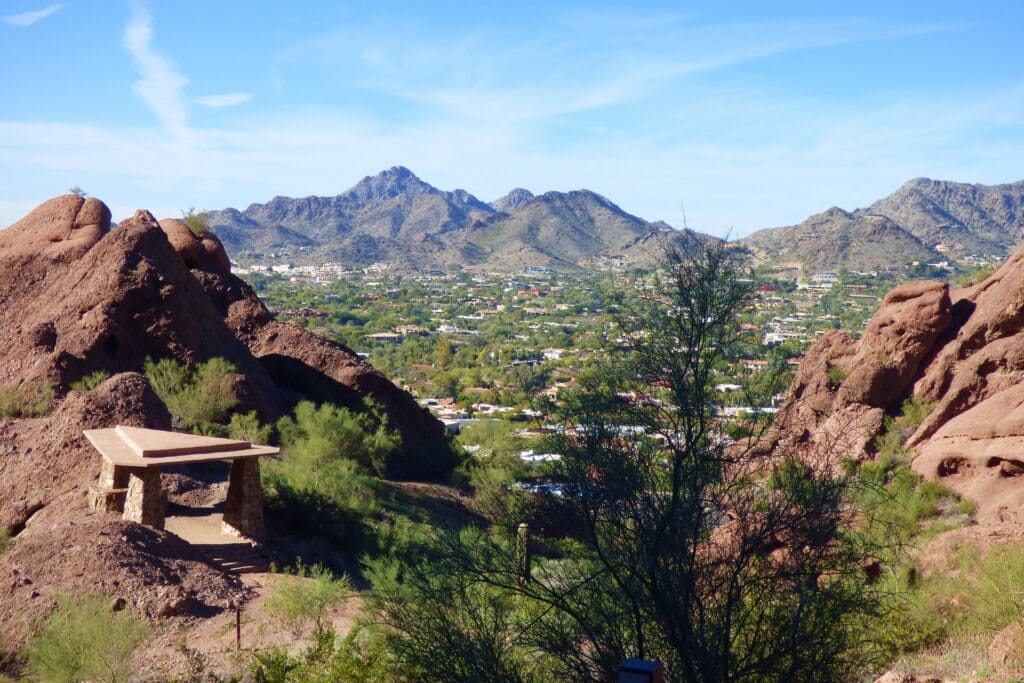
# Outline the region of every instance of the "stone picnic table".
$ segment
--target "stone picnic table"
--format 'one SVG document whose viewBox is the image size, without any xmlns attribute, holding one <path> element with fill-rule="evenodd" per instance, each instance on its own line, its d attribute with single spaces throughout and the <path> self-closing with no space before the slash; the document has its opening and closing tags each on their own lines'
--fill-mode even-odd
<svg viewBox="0 0 1024 683">
<path fill-rule="evenodd" d="M 204 436 L 137 427 L 117 426 L 112 428 L 83 431 L 84 435 L 102 456 L 101 470 L 98 484 L 90 488 L 90 504 L 93 509 L 121 512 L 124 519 L 163 529 L 167 499 L 160 480 L 160 468 L 164 466 L 225 460 L 231 461 L 228 491 L 223 516 L 223 533 L 260 541 L 264 535 L 263 502 L 259 468 L 259 457 L 278 455 L 279 448 L 262 445 L 254 445 L 247 441 Z"/>
</svg>

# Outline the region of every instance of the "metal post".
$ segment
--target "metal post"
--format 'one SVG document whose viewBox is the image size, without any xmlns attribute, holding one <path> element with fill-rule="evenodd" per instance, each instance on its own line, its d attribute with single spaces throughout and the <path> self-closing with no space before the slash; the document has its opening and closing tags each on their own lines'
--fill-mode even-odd
<svg viewBox="0 0 1024 683">
<path fill-rule="evenodd" d="M 531 563 L 532 563 L 530 530 L 528 524 L 522 523 L 518 526 L 517 533 L 517 553 L 518 563 L 519 585 L 523 586 L 528 582 L 531 577 Z"/>
<path fill-rule="evenodd" d="M 236 646 L 236 651 L 240 651 L 241 645 L 240 609 L 240 605 L 236 604 L 235 607 L 235 624 Z"/>
</svg>

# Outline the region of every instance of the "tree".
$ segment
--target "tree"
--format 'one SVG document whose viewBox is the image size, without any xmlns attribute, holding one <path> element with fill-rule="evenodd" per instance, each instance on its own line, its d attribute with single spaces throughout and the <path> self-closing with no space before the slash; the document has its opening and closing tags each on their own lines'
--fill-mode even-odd
<svg viewBox="0 0 1024 683">
<path fill-rule="evenodd" d="M 619 661 L 628 657 L 661 659 L 673 681 L 835 680 L 856 672 L 866 654 L 863 620 L 879 612 L 879 597 L 860 566 L 880 551 L 869 541 L 883 536 L 866 532 L 871 520 L 853 505 L 854 480 L 843 474 L 837 451 L 781 455 L 760 451 L 756 437 L 742 444 L 725 439 L 715 409 L 712 383 L 715 370 L 743 342 L 737 319 L 751 299 L 755 284 L 748 277 L 746 255 L 724 244 L 699 244 L 684 252 L 670 251 L 649 297 L 609 301 L 618 329 L 608 338 L 625 340 L 608 348 L 605 367 L 580 379 L 580 389 L 566 399 L 558 414 L 562 427 L 549 438 L 544 450 L 562 455 L 550 473 L 561 485 L 556 496 L 508 495 L 506 506 L 491 519 L 491 529 L 440 534 L 430 560 L 402 570 L 405 582 L 381 581 L 374 602 L 395 632 L 395 648 L 400 658 L 407 652 L 416 673 L 436 681 L 481 676 L 488 665 L 505 670 L 520 661 L 524 677 L 588 681 L 610 680 Z M 415 655 L 434 612 L 446 613 L 444 640 L 473 643 L 458 650 L 472 654 L 471 668 L 456 656 L 437 659 L 435 666 Z M 520 549 L 511 531 L 526 520 L 557 539 L 559 552 L 534 561 L 529 576 L 522 576 Z M 471 594 L 483 590 L 494 607 L 502 605 L 501 628 L 482 628 L 477 615 L 454 615 L 453 593 Z M 494 662 L 481 661 L 481 653 L 494 653 Z"/>
<path fill-rule="evenodd" d="M 436 343 L 434 351 L 434 363 L 436 367 L 442 370 L 446 370 L 450 364 L 453 356 L 452 347 L 452 343 L 450 339 L 446 337 L 442 337 Z"/>
</svg>

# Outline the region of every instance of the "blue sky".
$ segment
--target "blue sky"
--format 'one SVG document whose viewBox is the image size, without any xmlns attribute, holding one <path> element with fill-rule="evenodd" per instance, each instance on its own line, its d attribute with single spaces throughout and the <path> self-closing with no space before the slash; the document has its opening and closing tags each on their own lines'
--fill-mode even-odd
<svg viewBox="0 0 1024 683">
<path fill-rule="evenodd" d="M 536 192 L 590 188 L 643 217 L 681 225 L 684 208 L 690 227 L 716 234 L 743 235 L 756 228 L 793 223 L 835 204 L 848 209 L 869 204 L 916 175 L 984 184 L 1024 179 L 1024 2 L 1000 2 L 571 2 L 467 3 L 443 2 L 109 2 L 0 0 L 0 226 L 11 223 L 40 201 L 78 185 L 110 204 L 117 219 L 143 207 L 165 217 L 186 208 L 242 207 L 277 196 L 334 195 L 381 169 L 402 164 L 441 189 L 464 188 L 487 202 L 520 185 Z"/>
</svg>

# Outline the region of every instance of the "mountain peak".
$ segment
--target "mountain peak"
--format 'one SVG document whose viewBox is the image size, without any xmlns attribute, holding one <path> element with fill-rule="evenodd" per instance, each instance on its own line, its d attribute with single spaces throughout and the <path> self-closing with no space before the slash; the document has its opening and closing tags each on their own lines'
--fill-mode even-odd
<svg viewBox="0 0 1024 683">
<path fill-rule="evenodd" d="M 519 208 L 533 199 L 535 195 L 527 189 L 517 187 L 502 197 L 491 203 L 491 207 L 500 212 L 510 212 Z"/>
<path fill-rule="evenodd" d="M 403 166 L 394 166 L 380 172 L 374 176 L 366 176 L 352 188 L 343 195 L 357 201 L 377 201 L 394 197 L 403 194 L 412 196 L 439 193 L 440 191 L 423 181 L 410 170 Z"/>
</svg>

